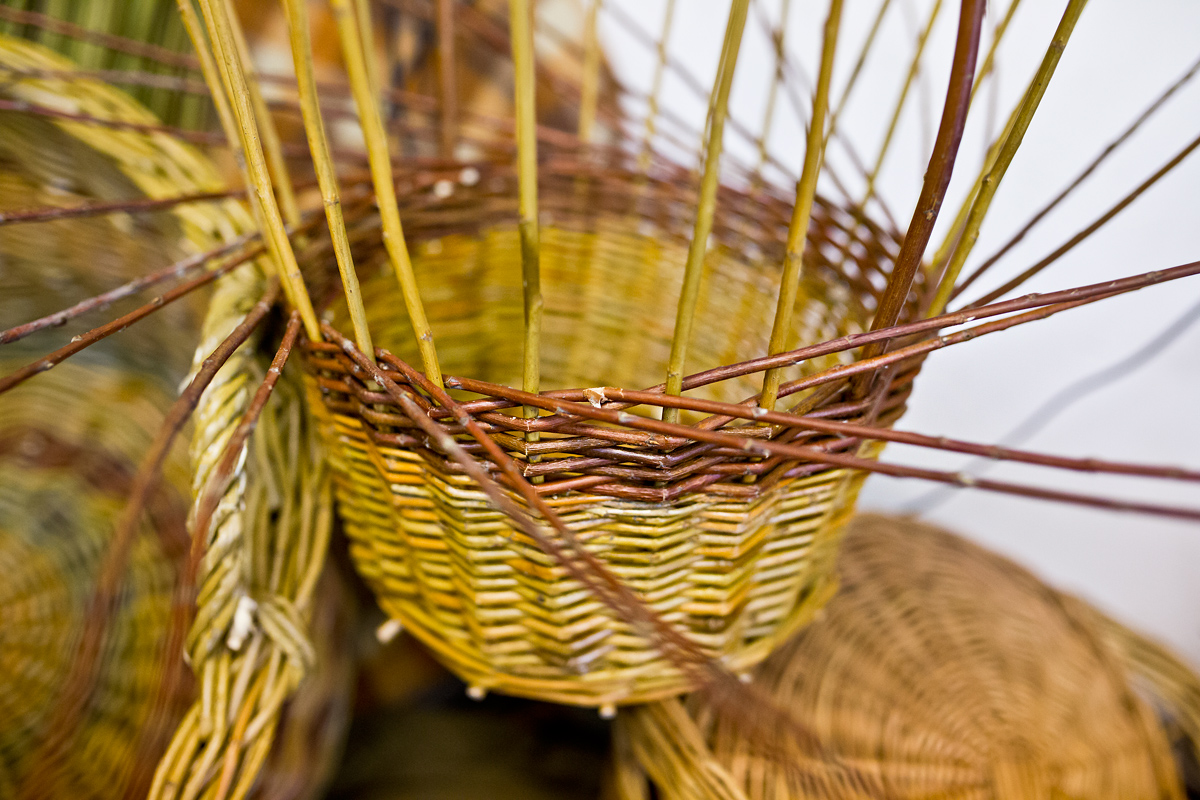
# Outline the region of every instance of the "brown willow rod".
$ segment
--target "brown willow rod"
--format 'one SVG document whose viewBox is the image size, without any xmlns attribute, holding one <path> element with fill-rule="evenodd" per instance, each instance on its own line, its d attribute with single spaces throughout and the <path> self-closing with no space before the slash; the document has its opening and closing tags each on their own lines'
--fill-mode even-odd
<svg viewBox="0 0 1200 800">
<path fill-rule="evenodd" d="M 824 154 L 826 117 L 828 110 L 831 77 L 834 64 L 843 4 L 841 0 L 831 0 L 825 25 L 821 61 L 801 176 L 797 185 L 792 214 L 787 234 L 783 268 L 777 306 L 768 346 L 768 353 L 774 355 L 787 349 L 788 337 L 791 332 L 809 226 Z M 776 369 L 766 371 L 760 402 L 763 408 L 773 409 L 782 377 L 781 372 Z"/>
<path fill-rule="evenodd" d="M 1153 103 L 1118 136 L 1114 139 L 1057 195 L 1031 217 L 1029 221 L 995 252 L 991 255 L 965 279 L 956 285 L 950 299 L 957 297 L 1024 238 L 1039 222 L 1073 192 L 1084 181 L 1114 152 L 1165 104 L 1177 91 L 1188 83 L 1200 70 L 1200 60 L 1196 60 L 1184 74 L 1155 99 Z"/>
<path fill-rule="evenodd" d="M 156 45 L 117 35 L 89 29 L 42 13 L 22 10 L 0 5 L 0 19 L 18 24 L 29 25 L 81 41 L 99 44 L 108 49 L 148 59 L 163 65 L 196 70 L 200 66 L 193 56 Z"/>
<path fill-rule="evenodd" d="M 544 304 L 541 288 L 540 265 L 540 235 L 538 219 L 538 168 L 535 129 L 536 122 L 534 45 L 528 0 L 509 0 L 511 43 L 515 85 L 514 92 L 517 151 L 519 232 L 521 253 L 524 319 L 523 386 L 526 391 L 537 392 L 540 387 L 540 345 Z M 537 409 L 526 409 L 526 417 L 537 417 Z M 526 438 L 537 440 L 535 435 Z"/>
<path fill-rule="evenodd" d="M 923 53 L 930 34 L 940 12 L 943 0 L 935 0 L 926 24 L 919 34 L 915 51 L 902 88 L 896 103 L 873 167 L 866 176 L 867 185 L 865 194 L 859 205 L 863 207 L 875 196 L 875 185 L 886 157 L 913 84 L 920 69 Z M 961 39 L 961 24 L 962 16 L 960 16 L 960 41 Z M 978 36 L 974 46 L 978 47 Z M 963 15 L 966 10 L 964 2 Z M 974 63 L 972 56 L 972 72 Z"/>
<path fill-rule="evenodd" d="M 339 192 L 337 177 L 322 116 L 317 92 L 308 17 L 304 0 L 283 0 L 287 21 L 304 125 L 314 168 L 318 179 L 328 226 L 356 341 L 363 352 L 373 352 L 372 340 L 366 316 L 362 293 L 352 255 Z"/>
<path fill-rule="evenodd" d="M 159 123 L 142 123 L 98 117 L 91 115 L 64 111 L 54 108 L 20 100 L 0 99 L 0 110 L 18 112 L 32 115 L 83 123 L 119 130 L 127 130 L 146 133 L 163 133 L 188 142 L 205 145 L 225 145 L 225 138 L 219 133 L 203 131 L 194 131 Z"/>
<path fill-rule="evenodd" d="M 484 491 L 497 509 L 506 514 L 547 554 L 615 614 L 649 640 L 670 662 L 705 687 L 725 693 L 732 710 L 744 710 L 747 700 L 768 712 L 779 727 L 793 734 L 795 742 L 810 753 L 829 760 L 817 736 L 759 696 L 658 615 L 578 541 L 574 533 L 521 472 L 517 465 L 442 388 L 436 386 L 402 361 L 381 348 L 376 355 L 399 368 L 404 376 L 443 405 L 481 446 L 509 484 L 543 519 L 566 545 L 547 535 L 534 519 L 512 499 L 480 463 L 432 419 L 417 401 L 333 328 L 326 325 L 326 334 L 341 346 L 346 355 L 382 387 L 412 421 Z"/>
<path fill-rule="evenodd" d="M 0 332 L 0 344 L 8 344 L 45 329 L 62 325 L 70 320 L 89 312 L 106 308 L 115 301 L 125 298 L 166 280 L 183 277 L 215 259 L 220 258 L 247 244 L 258 237 L 257 231 L 244 235 L 217 249 L 189 257 L 148 275 L 133 280 L 113 289 L 82 301 L 68 308 Z"/>
<path fill-rule="evenodd" d="M 384 243 L 398 281 L 420 354 L 424 370 L 434 383 L 441 384 L 441 373 L 432 333 L 419 292 L 400 217 L 388 140 L 376 96 L 376 89 L 371 83 L 360 27 L 350 0 L 330 0 L 353 96 L 367 148 L 368 160 L 380 212 Z M 319 331 L 315 333 L 306 326 L 306 333 L 313 342 L 319 340 Z"/>
<path fill-rule="evenodd" d="M 456 36 L 454 20 L 454 0 L 437 0 L 438 73 L 440 84 L 440 113 L 441 155 L 446 159 L 454 158 L 458 136 L 457 130 L 459 113 L 456 50 Z"/>
<path fill-rule="evenodd" d="M 274 192 L 243 64 L 234 43 L 225 0 L 199 0 L 201 9 L 220 73 L 222 85 L 212 85 L 213 94 L 225 90 L 236 120 L 241 152 L 245 159 L 244 172 L 258 214 L 257 218 L 290 305 L 299 310 L 311 339 L 319 336 L 320 328 L 291 244 L 286 232 L 278 203 Z M 202 37 L 196 36 L 192 44 L 198 52 L 209 47 Z M 190 0 L 178 0 L 182 5 Z M 206 81 L 212 77 L 206 73 Z"/>
<path fill-rule="evenodd" d="M 1059 456 L 995 445 L 991 445 L 837 420 L 817 419 L 786 412 L 765 412 L 763 408 L 750 408 L 744 405 L 609 387 L 598 390 L 610 400 L 638 405 L 667 406 L 698 412 L 861 439 L 871 439 L 932 449 L 980 456 L 997 461 L 1009 461 L 1076 471 L 1194 482 L 1200 482 L 1200 471 L 1177 467 Z"/>
<path fill-rule="evenodd" d="M 203 95 L 209 93 L 206 84 L 199 80 L 138 70 L 102 69 L 98 70 L 78 69 L 65 69 L 17 68 L 0 64 L 0 74 L 9 75 L 19 78 L 60 80 L 68 81 L 85 80 L 93 80 L 105 83 L 131 85 L 143 87 L 165 89 L 188 94 Z"/>
<path fill-rule="evenodd" d="M 892 464 L 834 452 L 811 446 L 791 444 L 645 418 L 623 411 L 610 411 L 587 404 L 535 395 L 508 388 L 471 380 L 453 377 L 447 379 L 447 386 L 473 391 L 486 390 L 517 403 L 539 406 L 555 413 L 573 415 L 614 424 L 627 428 L 734 448 L 751 456 L 782 456 L 788 459 L 888 475 L 899 478 L 913 478 L 1008 494 L 1118 511 L 1127 511 L 1200 522 L 1200 509 L 1174 507 L 1108 498 L 978 478 L 961 473 Z M 890 354 L 881 358 L 892 360 Z"/>
<path fill-rule="evenodd" d="M 976 307 L 990 303 L 1019 286 L 1052 264 L 1102 227 L 1131 204 L 1142 194 L 1170 172 L 1200 146 L 1200 136 L 1196 137 L 1161 168 L 1094 221 L 1074 235 L 1066 242 L 1050 254 L 1020 274 L 967 306 Z"/>
<path fill-rule="evenodd" d="M 273 280 L 262 297 L 235 328 L 202 363 L 187 387 L 172 405 L 133 479 L 130 495 L 107 548 L 87 612 L 87 623 L 72 658 L 70 669 L 51 713 L 52 723 L 45 729 L 50 732 L 32 757 L 32 765 L 19 793 L 22 800 L 41 798 L 52 790 L 54 763 L 64 748 L 69 746 L 80 715 L 85 709 L 94 686 L 96 665 L 103 647 L 109 621 L 116 610 L 127 562 L 147 503 L 159 482 L 163 465 L 177 436 L 187 422 L 216 373 L 261 324 L 278 296 L 278 282 Z"/>
<path fill-rule="evenodd" d="M 159 295 L 149 302 L 110 322 L 92 329 L 83 334 L 73 337 L 70 343 L 0 379 L 0 394 L 37 375 L 47 371 L 68 358 L 111 335 L 120 332 L 163 307 L 175 301 L 262 254 L 265 250 L 261 245 L 236 256 L 210 271 Z"/>
<path fill-rule="evenodd" d="M 668 393 L 678 394 L 682 388 L 683 372 L 697 303 L 705 258 L 713 225 L 720 177 L 720 162 L 729 97 L 747 15 L 749 0 L 732 0 L 723 47 L 708 112 L 706 149 L 693 234 L 690 241 L 676 316 L 665 386 Z M 679 412 L 668 410 L 670 420 L 675 421 Z"/>
<path fill-rule="evenodd" d="M 1018 112 L 1005 137 L 992 166 L 980 184 L 956 247 L 945 269 L 928 313 L 936 314 L 945 309 L 962 268 L 976 242 L 993 198 L 1018 149 L 1047 89 L 1078 20 L 1087 4 L 1087 0 L 1070 0 L 1041 63 L 1025 93 Z"/>
<path fill-rule="evenodd" d="M 885 342 L 1004 314 L 1066 303 L 1083 305 L 1162 283 L 1200 274 L 1200 260 L 1175 267 L 1071 289 L 1042 294 L 1030 294 L 1023 297 L 979 307 L 966 309 L 870 332 L 851 334 L 777 355 L 748 360 L 695 373 L 684 379 L 684 390 L 690 390 L 718 382 L 759 372 L 769 368 L 798 365 L 809 359 L 855 349 L 876 342 Z M 575 389 L 544 393 L 548 397 L 575 400 L 587 399 L 589 390 Z M 658 393 L 663 391 L 663 384 L 644 390 Z M 757 397 L 746 402 L 754 403 Z"/>
<path fill-rule="evenodd" d="M 899 317 L 919 269 L 950 180 L 970 103 L 970 93 L 986 0 L 963 0 L 960 13 L 958 34 L 943 114 L 918 201 L 891 274 L 872 323 L 872 331 L 893 326 Z M 885 345 L 880 343 L 867 346 L 864 356 L 869 358 L 880 353 Z M 865 394 L 866 384 L 860 381 L 855 392 Z"/>
<path fill-rule="evenodd" d="M 244 190 L 221 190 L 223 191 L 206 192 L 163 198 L 153 198 L 84 204 L 73 206 L 48 206 L 0 212 L 0 226 L 22 223 L 31 223 L 101 216 L 118 213 L 147 213 L 168 209 L 187 204 L 228 199 L 245 194 Z"/>
</svg>

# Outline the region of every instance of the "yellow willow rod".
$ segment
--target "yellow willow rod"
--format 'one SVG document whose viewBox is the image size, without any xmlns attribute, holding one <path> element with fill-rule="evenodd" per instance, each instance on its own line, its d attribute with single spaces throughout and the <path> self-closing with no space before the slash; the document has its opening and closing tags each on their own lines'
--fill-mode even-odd
<svg viewBox="0 0 1200 800">
<path fill-rule="evenodd" d="M 515 75 L 515 112 L 519 190 L 519 228 L 522 265 L 525 320 L 523 383 L 525 392 L 536 393 L 540 390 L 540 339 L 542 322 L 543 302 L 540 286 L 540 235 L 538 223 L 537 159 L 534 51 L 528 0 L 510 0 L 509 4 L 513 62 Z M 538 416 L 538 410 L 527 406 L 525 416 Z"/>
<path fill-rule="evenodd" d="M 579 119 L 578 126 L 578 137 L 583 142 L 590 142 L 593 136 L 596 120 L 599 92 L 601 57 L 597 26 L 601 0 L 592 0 L 586 22 L 584 38 L 584 55 Z"/>
<path fill-rule="evenodd" d="M 298 84 L 300 104 L 310 149 L 323 200 L 333 246 L 358 347 L 367 358 L 374 359 L 374 349 L 367 321 L 361 290 L 352 257 L 341 204 L 336 174 L 319 104 L 315 78 L 312 49 L 305 0 L 283 0 L 290 32 L 290 41 Z"/>
<path fill-rule="evenodd" d="M 224 0 L 230 32 L 240 60 L 245 69 L 245 78 L 255 116 L 258 122 L 265 154 L 284 219 L 288 226 L 299 226 L 301 218 L 298 205 L 278 132 L 262 93 L 253 64 L 252 58 L 232 0 Z"/>
<path fill-rule="evenodd" d="M 919 35 L 916 50 L 899 97 L 896 104 L 873 168 L 867 177 L 867 189 L 860 206 L 865 207 L 875 193 L 875 185 L 887 154 L 912 85 L 919 70 L 923 53 L 931 31 L 940 11 L 942 0 L 936 0 L 926 25 Z"/>
<path fill-rule="evenodd" d="M 843 4 L 842 0 L 832 0 L 825 26 L 821 65 L 814 100 L 812 117 L 808 133 L 805 157 L 787 237 L 783 274 L 776 313 L 769 343 L 769 354 L 774 355 L 788 349 L 787 337 L 790 330 L 799 287 L 803 254 L 823 156 L 825 119 L 828 111 L 830 86 Z M 774 408 L 782 376 L 782 370 L 777 368 L 766 371 L 760 405 L 769 410 Z"/>
<path fill-rule="evenodd" d="M 350 0 L 330 0 L 332 6 L 353 95 L 358 112 L 367 149 L 369 164 L 382 222 L 384 243 L 396 274 L 417 342 L 426 376 L 437 386 L 442 386 L 442 377 L 432 334 L 419 293 L 400 218 L 387 136 L 371 82 L 361 35 L 361 28 Z"/>
<path fill-rule="evenodd" d="M 236 120 L 252 196 L 268 247 L 289 301 L 299 312 L 309 338 L 314 341 L 321 340 L 321 331 L 282 220 L 267 166 L 243 68 L 233 41 L 224 0 L 199 0 L 220 71 Z"/>
<path fill-rule="evenodd" d="M 749 0 L 733 0 L 727 25 L 724 43 L 709 110 L 707 142 L 694 231 L 689 245 L 682 288 L 677 311 L 665 387 L 666 394 L 678 395 L 682 392 L 683 373 L 698 297 L 704 262 L 713 225 L 720 174 L 719 167 L 730 91 L 748 11 Z M 663 420 L 676 423 L 680 414 L 679 409 L 669 408 L 664 410 Z"/>
<path fill-rule="evenodd" d="M 958 276 L 978 237 L 980 228 L 987 213 L 992 199 L 1021 143 L 1060 60 L 1077 21 L 1088 0 L 1070 0 L 1039 68 L 1027 89 L 1013 123 L 998 152 L 994 165 L 983 180 L 973 203 L 962 234 L 941 280 L 928 314 L 937 316 L 948 303 Z"/>
<path fill-rule="evenodd" d="M 760 178 L 769 158 L 768 142 L 773 120 L 779 87 L 784 79 L 785 43 L 784 45 L 791 0 L 782 0 L 780 22 L 774 36 L 775 61 L 774 78 L 770 86 L 758 145 L 759 153 L 759 161 L 756 171 L 756 180 Z"/>
<path fill-rule="evenodd" d="M 650 93 L 642 148 L 637 166 L 640 172 L 645 173 L 649 166 L 653 140 L 655 135 L 661 89 L 667 61 L 667 44 L 674 18 L 675 0 L 668 0 L 657 45 L 657 61 Z"/>
</svg>

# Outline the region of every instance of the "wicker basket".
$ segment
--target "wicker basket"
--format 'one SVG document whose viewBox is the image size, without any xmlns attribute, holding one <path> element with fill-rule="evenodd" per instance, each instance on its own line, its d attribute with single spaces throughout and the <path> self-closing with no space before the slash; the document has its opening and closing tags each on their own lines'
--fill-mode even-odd
<svg viewBox="0 0 1200 800">
<path fill-rule="evenodd" d="M 1166 740 L 1150 709 L 1133 695 L 1121 663 L 1105 645 L 1093 618 L 1014 564 L 940 530 L 912 521 L 867 515 L 851 523 L 841 563 L 844 587 L 823 618 L 775 655 L 758 672 L 758 682 L 772 699 L 810 729 L 841 763 L 800 760 L 785 767 L 747 733 L 744 720 L 671 701 L 629 711 L 618 719 L 631 751 L 665 798 L 893 797 L 1078 798 L 1181 797 L 1179 782 Z M 849 766 L 865 778 L 866 792 L 850 790 L 845 780 Z"/>
<path fill-rule="evenodd" d="M 370 389 L 335 344 L 309 344 L 310 400 L 334 452 L 341 514 L 352 543 L 352 555 L 388 613 L 400 620 L 473 687 L 568 703 L 598 705 L 639 702 L 680 693 L 689 687 L 680 672 L 561 569 L 491 503 L 442 452 L 431 447 L 386 395 Z M 593 552 L 657 612 L 734 670 L 750 668 L 824 603 L 832 589 L 830 560 L 863 476 L 817 464 L 786 462 L 553 415 L 532 422 L 497 410 L 481 418 Z M 664 374 L 691 219 L 688 200 L 694 190 L 682 172 L 656 180 L 614 167 L 602 174 L 564 164 L 547 171 L 542 184 L 541 266 L 544 296 L 543 387 L 651 386 Z M 405 224 L 444 372 L 509 386 L 520 385 L 522 316 L 515 179 L 501 170 L 460 186 L 446 203 L 409 195 Z M 736 362 L 766 351 L 765 325 L 773 310 L 789 209 L 787 201 L 745 197 L 726 190 L 708 261 L 688 362 L 701 369 Z M 860 330 L 869 320 L 897 245 L 883 230 L 842 209 L 820 202 L 810 229 L 811 257 L 790 341 L 813 342 Z M 389 270 L 369 271 L 376 260 L 364 253 L 368 321 L 377 344 L 413 362 L 416 349 Z M 761 388 L 761 375 L 710 383 L 692 395 L 738 403 Z M 876 413 L 888 425 L 900 415 L 916 367 L 897 375 Z M 866 404 L 815 398 L 815 414 L 860 419 Z M 692 416 L 684 421 L 744 433 L 756 428 Z M 792 378 L 838 363 L 832 355 L 791 369 Z M 345 310 L 333 309 L 334 326 L 348 331 Z M 805 443 L 828 445 L 834 440 L 800 433 Z M 472 385 L 483 405 L 499 398 Z M 541 431 L 536 446 L 522 432 Z"/>
<path fill-rule="evenodd" d="M 169 466 L 167 487 L 158 493 L 135 544 L 123 582 L 121 607 L 108 623 L 105 641 L 93 674 L 89 702 L 66 741 L 68 755 L 46 768 L 44 743 L 58 733 L 51 728 L 84 629 L 96 579 L 142 450 L 148 445 L 166 400 L 146 379 L 96 367 L 65 366 L 35 382 L 0 396 L 0 589 L 0 720 L 0 797 L 15 797 L 36 770 L 42 797 L 103 798 L 120 796 L 135 764 L 140 732 L 153 711 L 164 659 L 163 649 L 176 563 L 185 546 L 185 465 L 179 457 Z"/>
</svg>

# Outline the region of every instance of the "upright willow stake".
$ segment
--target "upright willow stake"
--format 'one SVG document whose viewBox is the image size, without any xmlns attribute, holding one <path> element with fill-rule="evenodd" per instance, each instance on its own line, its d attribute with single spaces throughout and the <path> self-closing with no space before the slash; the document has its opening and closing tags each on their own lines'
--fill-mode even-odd
<svg viewBox="0 0 1200 800">
<path fill-rule="evenodd" d="M 980 228 L 996 191 L 1020 145 L 1060 60 L 1076 23 L 1088 0 L 1070 0 L 1040 66 L 1026 91 L 1015 119 L 998 152 L 994 165 L 983 180 L 973 203 L 962 234 L 943 275 L 928 313 L 935 316 L 946 307 L 960 272 L 978 237 Z"/>
<path fill-rule="evenodd" d="M 729 15 L 724 42 L 708 113 L 708 137 L 694 229 L 687 256 L 682 289 L 678 305 L 665 385 L 667 394 L 680 394 L 682 390 L 684 367 L 699 291 L 704 262 L 713 225 L 719 181 L 719 167 L 730 91 L 748 11 L 749 0 L 733 0 Z M 664 421 L 675 422 L 679 419 L 679 409 L 668 408 L 664 412 Z"/>
<path fill-rule="evenodd" d="M 872 331 L 895 325 L 907 299 L 935 224 L 950 180 L 968 112 L 986 0 L 962 0 L 957 38 L 945 103 L 937 136 L 917 203 L 905 237 L 872 323 Z M 884 351 L 885 343 L 875 343 L 864 348 L 863 359 L 871 359 Z M 858 379 L 855 383 L 855 393 L 863 397 L 869 388 L 869 380 Z"/>
<path fill-rule="evenodd" d="M 453 14 L 454 8 L 454 0 L 437 0 L 438 67 L 440 84 L 441 136 L 441 154 L 444 158 L 453 159 L 456 148 L 458 135 L 457 128 L 458 114 L 456 60 L 456 40 Z"/>
<path fill-rule="evenodd" d="M 331 0 L 351 87 L 366 144 L 370 169 L 380 211 L 384 243 L 396 274 L 417 342 L 426 376 L 437 385 L 443 384 L 432 333 L 419 293 L 400 218 L 388 141 L 368 69 L 360 28 L 351 0 Z"/>
<path fill-rule="evenodd" d="M 856 84 L 867 57 L 872 51 L 872 46 L 892 0 L 882 0 L 870 30 L 861 48 L 857 59 L 836 106 L 831 115 L 829 129 L 829 137 L 832 138 L 836 133 L 838 120 Z"/>
<path fill-rule="evenodd" d="M 233 41 L 242 64 L 248 69 L 245 76 L 251 102 L 259 125 L 265 152 L 284 220 L 288 226 L 297 226 L 300 221 L 299 208 L 283 151 L 282 142 L 261 91 L 253 66 L 253 60 L 232 0 L 224 0 Z"/>
<path fill-rule="evenodd" d="M 300 313 L 307 334 L 314 342 L 320 339 L 321 331 L 288 237 L 272 187 L 246 80 L 243 66 L 234 43 L 224 0 L 199 0 L 214 50 L 222 81 L 237 122 L 241 153 L 245 159 L 245 168 L 260 226 L 289 301 Z M 197 49 L 207 46 L 202 38 L 194 42 Z M 214 95 L 221 90 L 221 86 L 213 86 Z"/>
<path fill-rule="evenodd" d="M 591 142 L 594 132 L 599 95 L 599 82 L 601 63 L 601 54 L 598 35 L 598 14 L 602 0 L 592 0 L 586 19 L 584 37 L 584 54 L 581 90 L 580 110 L 578 126 L 578 137 L 583 142 Z"/>
<path fill-rule="evenodd" d="M 322 196 L 330 233 L 357 344 L 364 353 L 374 354 L 361 291 L 352 256 L 343 214 L 335 169 L 321 113 L 315 79 L 311 42 L 305 0 L 283 0 L 288 23 L 302 114 L 310 149 Z"/>
<path fill-rule="evenodd" d="M 860 206 L 865 206 L 875 194 L 875 185 L 888 152 L 901 115 L 913 83 L 920 69 L 924 49 L 933 26 L 940 12 L 943 0 L 936 0 L 928 18 L 926 25 L 919 35 L 916 49 L 902 89 L 895 106 L 874 166 L 867 176 L 867 189 Z"/>
<path fill-rule="evenodd" d="M 842 0 L 832 0 L 825 25 L 821 65 L 813 105 L 813 111 L 808 133 L 805 158 L 798 186 L 787 238 L 783 273 L 776 312 L 769 343 L 769 353 L 773 355 L 785 351 L 799 288 L 803 254 L 822 161 L 824 147 L 825 119 L 828 111 L 830 86 L 843 4 Z M 779 369 L 766 371 L 760 403 L 761 407 L 770 410 L 774 408 L 782 375 Z"/>
<path fill-rule="evenodd" d="M 529 0 L 509 0 L 512 52 L 515 75 L 515 112 L 519 190 L 519 228 L 522 265 L 525 323 L 523 386 L 526 392 L 536 393 L 540 390 L 540 341 L 543 307 L 543 300 L 540 287 L 540 236 L 538 222 L 537 159 L 534 55 Z M 526 417 L 538 416 L 536 409 L 526 408 Z"/>
<path fill-rule="evenodd" d="M 659 103 L 662 83 L 667 62 L 667 45 L 674 18 L 675 0 L 668 0 L 664 15 L 662 29 L 657 41 L 657 60 L 648 102 L 648 107 L 642 149 L 639 156 L 638 169 L 643 173 L 648 169 L 654 136 L 656 131 L 656 121 L 659 111 Z"/>
<path fill-rule="evenodd" d="M 779 24 L 773 35 L 775 67 L 773 80 L 769 88 L 762 126 L 762 132 L 758 143 L 759 159 L 756 171 L 756 180 L 761 179 L 761 174 L 769 159 L 768 144 L 779 87 L 784 80 L 785 52 L 784 38 L 786 33 L 791 0 L 782 0 Z"/>
</svg>

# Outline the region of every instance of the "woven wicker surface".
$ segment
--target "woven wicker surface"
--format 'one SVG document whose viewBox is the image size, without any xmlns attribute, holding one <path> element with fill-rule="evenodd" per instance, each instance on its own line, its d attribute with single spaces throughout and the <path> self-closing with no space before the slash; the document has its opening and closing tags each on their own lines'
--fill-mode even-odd
<svg viewBox="0 0 1200 800">
<path fill-rule="evenodd" d="M 309 344 L 310 399 L 336 457 L 340 508 L 358 565 L 384 605 L 474 687 L 591 706 L 630 703 L 677 694 L 688 688 L 680 673 L 523 535 L 443 453 L 430 447 L 388 397 L 367 387 L 335 344 Z M 482 416 L 497 440 L 542 481 L 541 490 L 602 560 L 658 612 L 736 670 L 760 661 L 825 601 L 840 526 L 851 509 L 861 478 L 819 465 L 788 463 L 557 416 L 530 421 L 500 411 Z M 544 292 L 543 388 L 653 385 L 665 372 L 688 223 L 686 176 L 660 183 L 615 170 L 601 178 L 564 169 L 544 181 L 541 264 Z M 414 262 L 445 373 L 511 386 L 520 384 L 522 316 L 518 232 L 504 223 L 516 205 L 512 178 L 502 171 L 460 184 L 445 204 L 410 194 L 404 224 L 414 242 Z M 690 351 L 698 369 L 736 362 L 764 349 L 786 227 L 786 205 L 740 203 L 730 190 L 730 212 L 718 220 Z M 895 242 L 843 210 L 822 203 L 809 233 L 815 245 L 789 341 L 808 343 L 860 330 L 870 315 Z M 415 362 L 415 347 L 390 270 L 364 267 L 368 319 L 377 344 Z M 761 376 L 715 381 L 694 395 L 738 403 L 759 390 Z M 899 375 L 877 413 L 885 425 L 900 416 L 913 373 Z M 843 403 L 817 406 L 823 416 L 860 419 L 867 406 Z M 789 379 L 840 363 L 831 355 L 790 369 Z M 499 397 L 473 385 L 463 400 Z M 540 443 L 529 445 L 521 431 L 542 430 Z M 346 315 L 335 308 L 334 325 L 348 330 Z M 714 424 L 694 414 L 684 420 L 706 428 Z M 362 261 L 376 265 L 367 240 Z M 830 444 L 807 433 L 802 441 Z"/>
<path fill-rule="evenodd" d="M 65 367 L 0 398 L 0 574 L 0 720 L 0 796 L 15 796 L 49 734 L 57 700 L 64 689 L 92 599 L 92 589 L 141 452 L 149 442 L 166 402 L 147 380 L 97 368 Z M 141 729 L 152 710 L 164 660 L 162 651 L 175 572 L 174 564 L 183 549 L 186 473 L 180 457 L 167 469 L 169 488 L 159 493 L 134 547 L 123 583 L 123 602 L 109 625 L 87 707 L 69 738 L 69 756 L 54 765 L 47 789 L 51 797 L 108 798 L 120 793 L 131 772 Z"/>
<path fill-rule="evenodd" d="M 840 564 L 843 588 L 822 619 L 773 656 L 757 673 L 757 682 L 773 699 L 816 734 L 830 753 L 866 777 L 867 793 L 849 790 L 843 769 L 804 759 L 785 770 L 748 736 L 744 721 L 698 708 L 690 715 L 677 700 L 648 706 L 618 717 L 642 767 L 654 778 L 662 797 L 767 798 L 852 796 L 998 798 L 1122 798 L 1180 797 L 1178 780 L 1164 736 L 1148 707 L 1134 697 L 1120 662 L 1105 645 L 1092 619 L 1018 566 L 939 529 L 903 519 L 864 516 L 851 523 Z"/>
</svg>

